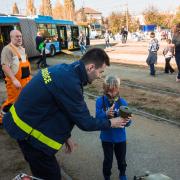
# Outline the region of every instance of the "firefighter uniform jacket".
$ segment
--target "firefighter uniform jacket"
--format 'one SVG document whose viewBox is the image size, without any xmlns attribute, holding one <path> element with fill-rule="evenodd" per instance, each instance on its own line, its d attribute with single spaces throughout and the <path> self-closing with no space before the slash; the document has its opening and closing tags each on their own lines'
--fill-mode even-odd
<svg viewBox="0 0 180 180">
<path fill-rule="evenodd" d="M 74 126 L 77 125 L 81 129 L 85 131 L 105 130 L 110 128 L 110 123 L 108 119 L 93 118 L 90 114 L 83 97 L 83 86 L 87 81 L 87 73 L 83 62 L 80 60 L 69 65 L 65 64 L 56 65 L 42 70 L 32 78 L 32 79 L 24 88 L 21 92 L 20 95 L 15 103 L 10 109 L 3 119 L 3 125 L 11 137 L 23 141 L 25 140 L 35 148 L 36 148 L 51 156 L 57 152 L 68 138 Z"/>
</svg>

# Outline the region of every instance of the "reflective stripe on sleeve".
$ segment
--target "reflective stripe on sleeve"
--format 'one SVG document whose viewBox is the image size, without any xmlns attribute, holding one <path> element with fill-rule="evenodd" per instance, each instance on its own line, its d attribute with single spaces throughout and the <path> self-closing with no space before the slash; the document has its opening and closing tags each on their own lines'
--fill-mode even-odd
<svg viewBox="0 0 180 180">
<path fill-rule="evenodd" d="M 32 136 L 48 146 L 54 149 L 59 150 L 61 147 L 63 145 L 49 138 L 40 132 L 38 130 L 34 129 L 24 122 L 17 116 L 14 105 L 12 105 L 10 109 L 10 111 L 12 115 L 12 117 L 17 126 L 27 133 L 28 134 Z"/>
</svg>

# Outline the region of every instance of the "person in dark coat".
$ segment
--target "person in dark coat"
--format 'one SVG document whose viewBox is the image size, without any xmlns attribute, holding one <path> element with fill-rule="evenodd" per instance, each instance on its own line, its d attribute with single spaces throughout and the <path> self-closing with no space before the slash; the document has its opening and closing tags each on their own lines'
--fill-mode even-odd
<svg viewBox="0 0 180 180">
<path fill-rule="evenodd" d="M 39 49 L 39 45 L 43 42 L 42 33 L 41 32 L 37 32 L 36 43 L 36 48 L 40 53 L 41 55 L 41 50 Z M 43 64 L 45 69 L 46 65 L 46 56 L 45 51 L 44 49 L 42 56 L 36 64 L 39 69 L 40 62 L 41 63 L 41 67 L 43 67 Z"/>
<path fill-rule="evenodd" d="M 122 39 L 122 43 L 125 43 L 125 35 L 124 26 L 122 26 L 121 31 Z"/>
<path fill-rule="evenodd" d="M 124 128 L 127 120 L 120 117 L 110 119 L 100 118 L 95 118 L 91 116 L 83 96 L 83 86 L 89 83 L 91 84 L 96 79 L 101 78 L 106 66 L 110 65 L 109 58 L 105 51 L 100 48 L 92 48 L 83 55 L 82 59 L 71 64 L 59 64 L 39 71 L 23 89 L 17 101 L 11 107 L 8 113 L 4 116 L 3 121 L 4 128 L 5 128 L 10 136 L 16 139 L 27 162 L 29 163 L 33 176 L 46 180 L 61 180 L 60 168 L 55 156 L 59 149 L 65 144 L 66 148 L 65 152 L 70 155 L 74 150 L 74 146 L 71 140 L 71 132 L 73 129 L 74 125 L 84 131 L 94 131 L 107 130 L 112 127 L 119 128 Z"/>
</svg>

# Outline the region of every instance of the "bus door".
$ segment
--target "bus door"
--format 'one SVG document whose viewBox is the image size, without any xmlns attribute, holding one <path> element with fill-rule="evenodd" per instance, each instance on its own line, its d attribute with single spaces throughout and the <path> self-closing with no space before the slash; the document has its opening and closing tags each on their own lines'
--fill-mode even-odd
<svg viewBox="0 0 180 180">
<path fill-rule="evenodd" d="M 89 32 L 89 28 L 87 27 L 85 27 L 85 31 L 86 41 L 86 45 L 90 45 L 90 41 Z"/>
<path fill-rule="evenodd" d="M 60 49 L 68 49 L 67 44 L 68 46 L 67 39 L 66 26 L 59 26 L 59 32 L 60 42 L 59 40 L 60 44 Z"/>
<path fill-rule="evenodd" d="M 79 48 L 79 42 L 78 44 L 79 40 L 78 37 L 79 39 L 79 34 L 78 27 L 73 27 L 72 25 L 71 29 L 72 27 L 71 31 L 72 29 L 72 34 L 73 44 L 73 48 Z"/>
<path fill-rule="evenodd" d="M 1 52 L 4 46 L 5 46 L 10 43 L 11 39 L 10 41 L 10 31 L 13 30 L 13 26 L 11 25 L 9 26 L 0 26 L 0 55 L 1 57 Z"/>
</svg>

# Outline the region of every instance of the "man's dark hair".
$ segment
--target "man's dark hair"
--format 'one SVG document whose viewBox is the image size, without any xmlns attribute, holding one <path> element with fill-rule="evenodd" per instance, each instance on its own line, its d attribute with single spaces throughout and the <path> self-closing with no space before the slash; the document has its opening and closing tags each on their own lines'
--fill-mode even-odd
<svg viewBox="0 0 180 180">
<path fill-rule="evenodd" d="M 107 66 L 110 66 L 110 63 L 109 58 L 105 51 L 103 49 L 99 48 L 93 48 L 89 50 L 88 50 L 83 56 L 81 59 L 84 64 L 85 65 L 92 64 L 90 63 L 94 64 L 96 69 L 97 69 L 103 66 L 104 62 Z"/>
</svg>

